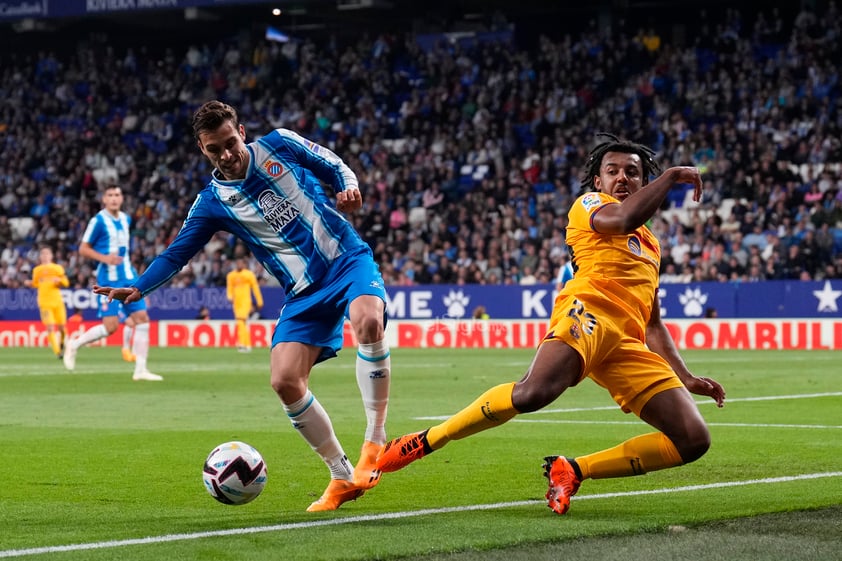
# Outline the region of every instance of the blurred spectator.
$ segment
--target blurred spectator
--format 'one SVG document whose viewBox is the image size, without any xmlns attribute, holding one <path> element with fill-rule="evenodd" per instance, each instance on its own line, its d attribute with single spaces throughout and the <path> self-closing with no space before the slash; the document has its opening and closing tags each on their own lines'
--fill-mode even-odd
<svg viewBox="0 0 842 561">
<path fill-rule="evenodd" d="M 138 242 L 130 257 L 140 271 L 171 241 L 210 171 L 193 149 L 188 117 L 197 104 L 217 95 L 243 104 L 242 120 L 247 129 L 286 125 L 342 155 L 357 174 L 367 205 L 359 227 L 375 251 L 386 281 L 398 284 L 430 282 L 499 283 L 548 282 L 567 256 L 563 235 L 570 199 L 580 190 L 579 170 L 594 133 L 627 124 L 656 149 L 662 163 L 695 165 L 704 170 L 703 205 L 688 204 L 680 191 L 652 224 L 662 244 L 665 278 L 743 278 L 750 274 L 749 250 L 755 245 L 765 278 L 813 278 L 836 271 L 842 202 L 839 59 L 840 25 L 836 6 L 742 6 L 704 14 L 686 25 L 686 45 L 666 22 L 648 24 L 633 35 L 623 24 L 551 37 L 537 34 L 527 42 L 423 45 L 393 29 L 324 42 L 304 39 L 286 47 L 267 46 L 261 34 L 243 28 L 236 39 L 204 44 L 193 38 L 168 37 L 153 48 L 112 40 L 105 31 L 77 41 L 71 31 L 54 39 L 74 48 L 0 53 L 0 156 L 1 287 L 19 287 L 32 245 L 53 243 L 74 287 L 89 286 L 90 267 L 74 253 L 101 182 L 116 179 L 126 187 Z M 236 249 L 223 233 L 173 281 L 182 286 L 222 286 Z M 721 243 L 725 255 L 713 251 Z"/>
</svg>

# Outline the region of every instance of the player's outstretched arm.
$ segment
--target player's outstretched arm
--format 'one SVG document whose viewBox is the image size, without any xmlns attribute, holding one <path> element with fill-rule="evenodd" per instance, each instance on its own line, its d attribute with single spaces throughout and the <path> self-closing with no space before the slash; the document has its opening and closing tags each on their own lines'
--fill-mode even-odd
<svg viewBox="0 0 842 561">
<path fill-rule="evenodd" d="M 129 287 L 117 288 L 104 286 L 94 285 L 93 292 L 107 297 L 109 302 L 115 300 L 119 300 L 128 303 L 139 301 L 142 297 L 141 291 L 134 287 Z"/>
<path fill-rule="evenodd" d="M 687 367 L 666 327 L 661 319 L 659 301 L 656 294 L 653 304 L 649 321 L 646 327 L 646 343 L 649 348 L 667 361 L 690 393 L 711 397 L 719 407 L 723 407 L 726 395 L 723 387 L 717 382 L 711 378 L 695 376 Z"/>
</svg>

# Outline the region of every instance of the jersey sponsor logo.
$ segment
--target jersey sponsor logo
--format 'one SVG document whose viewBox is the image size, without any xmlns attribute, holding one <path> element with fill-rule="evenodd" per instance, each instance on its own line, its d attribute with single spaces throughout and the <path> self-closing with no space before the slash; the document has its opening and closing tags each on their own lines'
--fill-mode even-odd
<svg viewBox="0 0 842 561">
<path fill-rule="evenodd" d="M 278 177 L 284 173 L 284 169 L 283 165 L 276 161 L 272 160 L 268 160 L 262 165 L 267 174 L 274 178 Z"/>
<path fill-rule="evenodd" d="M 583 196 L 580 202 L 587 212 L 589 212 L 594 208 L 598 206 L 602 203 L 601 199 L 598 194 L 594 193 L 590 193 Z"/>
<path fill-rule="evenodd" d="M 307 148 L 311 151 L 317 154 L 320 152 L 320 146 L 314 142 L 310 141 L 307 141 L 306 144 Z"/>
<path fill-rule="evenodd" d="M 631 252 L 638 256 L 642 254 L 640 242 L 637 237 L 631 236 L 628 240 L 628 246 Z"/>
<path fill-rule="evenodd" d="M 284 227 L 298 216 L 299 212 L 289 200 L 270 190 L 265 190 L 257 199 L 265 220 L 275 231 L 280 233 Z"/>
<path fill-rule="evenodd" d="M 641 256 L 658 265 L 659 261 L 657 255 L 654 255 L 648 251 L 643 246 L 640 239 L 636 236 L 630 236 L 627 243 L 628 247 L 632 253 L 638 256 Z"/>
</svg>

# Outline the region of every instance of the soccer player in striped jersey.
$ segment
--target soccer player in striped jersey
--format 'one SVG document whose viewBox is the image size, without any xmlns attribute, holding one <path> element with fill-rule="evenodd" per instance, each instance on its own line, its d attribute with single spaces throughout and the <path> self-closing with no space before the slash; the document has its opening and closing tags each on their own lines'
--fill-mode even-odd
<svg viewBox="0 0 842 561">
<path fill-rule="evenodd" d="M 195 112 L 192 126 L 200 150 L 215 168 L 207 186 L 199 193 L 174 241 L 129 288 L 94 287 L 96 293 L 133 303 L 167 282 L 221 229 L 238 237 L 285 289 L 286 298 L 274 333 L 270 360 L 271 384 L 294 428 L 324 461 L 332 479 L 320 498 L 306 509 L 311 512 L 335 510 L 347 501 L 355 499 L 380 481 L 374 462 L 386 439 L 385 424 L 390 383 L 390 351 L 384 336 L 386 296 L 383 281 L 371 251 L 341 212 L 359 211 L 363 203 L 355 174 L 335 153 L 287 129 L 276 129 L 247 145 L 245 131 L 233 107 L 218 101 L 207 102 Z M 358 343 L 355 374 L 368 421 L 359 461 L 352 467 L 324 408 L 308 387 L 311 369 L 317 363 L 335 356 L 343 344 L 343 319 L 349 319 Z M 323 181 L 335 190 L 335 205 L 321 186 Z"/>
<path fill-rule="evenodd" d="M 231 302 L 236 323 L 239 352 L 248 352 L 252 351 L 251 338 L 247 322 L 252 311 L 263 307 L 263 297 L 255 275 L 252 271 L 247 268 L 246 259 L 239 257 L 236 261 L 236 268 L 226 275 L 226 285 L 227 299 Z"/>
<path fill-rule="evenodd" d="M 37 289 L 37 300 L 42 322 L 47 327 L 50 346 L 57 357 L 62 358 L 66 332 L 67 313 L 65 304 L 60 293 L 60 288 L 69 286 L 69 280 L 63 267 L 53 261 L 53 250 L 49 247 L 42 247 L 39 252 L 40 264 L 35 267 L 32 272 L 31 286 Z"/>
<path fill-rule="evenodd" d="M 583 186 L 594 189 L 576 199 L 571 207 L 566 235 L 575 273 L 556 297 L 549 327 L 526 374 L 520 380 L 491 388 L 454 416 L 427 430 L 399 437 L 387 444 L 376 465 L 383 472 L 396 471 L 453 441 L 502 424 L 521 413 L 540 410 L 587 376 L 606 389 L 625 413 L 633 412 L 657 431 L 636 436 L 612 448 L 573 458 L 546 456 L 544 470 L 549 481 L 548 506 L 557 514 L 564 514 L 583 479 L 630 476 L 689 463 L 701 457 L 709 448 L 711 435 L 690 393 L 711 397 L 721 408 L 726 395 L 721 385 L 710 378 L 694 376 L 686 366 L 661 318 L 657 293 L 661 250 L 657 239 L 645 225 L 674 184 L 693 184 L 695 201 L 701 196 L 701 180 L 697 167 L 672 167 L 650 182 L 649 178 L 660 171 L 650 149 L 606 134 L 603 141 L 592 150 L 583 171 Z"/>
<path fill-rule="evenodd" d="M 97 283 L 120 287 L 129 286 L 138 276 L 130 261 L 130 217 L 121 210 L 124 199 L 121 186 L 109 185 L 103 191 L 102 200 L 103 208 L 88 223 L 79 248 L 79 256 L 99 262 L 96 271 Z M 64 365 L 69 370 L 74 370 L 78 351 L 83 346 L 106 337 L 115 332 L 119 326 L 121 312 L 134 323 L 134 341 L 132 351 L 135 357 L 133 381 L 161 381 L 162 377 L 149 371 L 147 365 L 149 342 L 149 320 L 145 300 L 128 303 L 110 300 L 104 296 L 100 296 L 98 315 L 102 322 L 86 331 L 80 336 L 68 341 L 64 355 Z"/>
</svg>

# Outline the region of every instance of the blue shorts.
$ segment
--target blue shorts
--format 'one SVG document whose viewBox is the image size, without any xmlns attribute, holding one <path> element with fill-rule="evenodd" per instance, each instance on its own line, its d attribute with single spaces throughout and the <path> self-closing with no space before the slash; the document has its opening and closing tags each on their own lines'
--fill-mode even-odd
<svg viewBox="0 0 842 561">
<path fill-rule="evenodd" d="M 272 347 L 282 342 L 297 342 L 324 348 L 317 362 L 335 357 L 342 346 L 344 321 L 348 316 L 350 303 L 358 297 L 364 295 L 376 296 L 386 303 L 386 294 L 382 277 L 368 248 L 344 254 L 335 261 L 324 278 L 301 293 L 287 300 L 281 311 L 272 340 Z"/>
<path fill-rule="evenodd" d="M 143 311 L 147 309 L 145 297 L 138 301 L 126 304 L 118 300 L 114 300 L 108 304 L 106 296 L 99 295 L 98 299 L 98 312 L 97 317 L 101 319 L 105 317 L 115 316 L 119 316 L 121 324 L 134 312 Z"/>
</svg>

